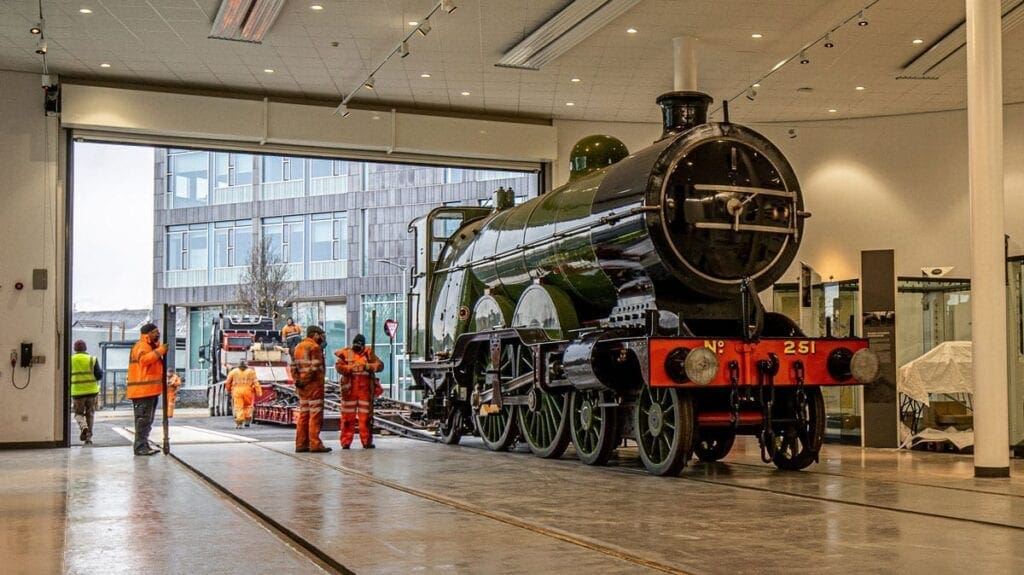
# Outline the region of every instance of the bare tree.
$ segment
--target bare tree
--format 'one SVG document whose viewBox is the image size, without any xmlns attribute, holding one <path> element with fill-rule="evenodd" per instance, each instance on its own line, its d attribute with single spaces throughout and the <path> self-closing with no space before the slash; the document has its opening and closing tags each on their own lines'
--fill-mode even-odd
<svg viewBox="0 0 1024 575">
<path fill-rule="evenodd" d="M 283 306 L 294 294 L 294 284 L 289 281 L 288 268 L 271 246 L 268 238 L 263 238 L 262 242 L 253 244 L 248 267 L 240 279 L 237 288 L 237 297 L 241 305 L 249 314 L 273 317 L 283 312 Z"/>
</svg>

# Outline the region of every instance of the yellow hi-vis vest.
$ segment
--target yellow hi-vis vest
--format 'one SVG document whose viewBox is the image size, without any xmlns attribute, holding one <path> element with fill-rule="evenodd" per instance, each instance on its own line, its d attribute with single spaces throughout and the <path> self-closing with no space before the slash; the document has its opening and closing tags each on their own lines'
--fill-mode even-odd
<svg viewBox="0 0 1024 575">
<path fill-rule="evenodd" d="M 93 372 L 93 366 L 96 361 L 93 357 L 86 353 L 74 353 L 71 358 L 71 396 L 78 396 L 98 394 L 100 390 L 99 384 Z"/>
</svg>

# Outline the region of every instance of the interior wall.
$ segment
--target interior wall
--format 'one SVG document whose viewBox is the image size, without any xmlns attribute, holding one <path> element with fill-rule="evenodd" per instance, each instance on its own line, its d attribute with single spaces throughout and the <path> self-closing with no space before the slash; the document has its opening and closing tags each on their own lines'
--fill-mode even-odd
<svg viewBox="0 0 1024 575">
<path fill-rule="evenodd" d="M 63 415 L 61 362 L 59 336 L 63 322 L 63 263 L 64 241 L 63 186 L 59 184 L 58 167 L 63 165 L 56 118 L 45 117 L 39 75 L 0 71 L 0 173 L 0 194 L 5 208 L 0 211 L 0 302 L 0 369 L 0 445 L 48 444 L 62 440 Z M 24 342 L 32 342 L 35 356 L 45 356 L 45 362 L 31 368 L 31 381 L 25 389 L 15 389 L 27 383 L 29 370 L 17 367 L 12 374 L 8 356 Z M 33 289 L 33 269 L 46 269 L 47 289 Z M 17 281 L 24 284 L 22 291 L 15 288 Z"/>
</svg>

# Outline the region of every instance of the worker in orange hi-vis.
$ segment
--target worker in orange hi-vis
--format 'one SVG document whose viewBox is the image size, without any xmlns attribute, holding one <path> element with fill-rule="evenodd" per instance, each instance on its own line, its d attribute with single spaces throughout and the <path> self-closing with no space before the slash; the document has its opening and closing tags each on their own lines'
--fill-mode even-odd
<svg viewBox="0 0 1024 575">
<path fill-rule="evenodd" d="M 236 429 L 244 427 L 249 428 L 252 420 L 254 403 L 262 393 L 262 389 L 258 381 L 257 375 L 254 369 L 248 367 L 247 360 L 243 358 L 239 362 L 238 366 L 229 373 L 225 382 L 225 390 L 232 395 L 233 403 L 233 408 L 236 425 Z"/>
<path fill-rule="evenodd" d="M 370 402 L 383 391 L 372 374 L 383 370 L 383 363 L 374 355 L 372 348 L 365 347 L 365 337 L 358 333 L 354 338 L 351 346 L 334 352 L 337 358 L 335 368 L 342 376 L 341 387 L 342 397 L 341 414 L 342 418 L 341 439 L 342 449 L 349 449 L 353 440 L 357 419 L 361 443 L 364 449 L 374 448 L 369 418 Z"/>
<path fill-rule="evenodd" d="M 287 317 L 286 324 L 281 330 L 281 337 L 283 342 L 287 343 L 289 337 L 302 335 L 302 327 L 294 322 L 293 318 Z"/>
<path fill-rule="evenodd" d="M 177 392 L 182 384 L 181 378 L 174 371 L 167 374 L 167 418 L 173 418 Z"/>
<path fill-rule="evenodd" d="M 163 390 L 163 364 L 168 345 L 160 343 L 160 331 L 154 323 L 147 323 L 140 328 L 140 338 L 131 349 L 126 384 L 126 397 L 132 401 L 135 424 L 135 434 L 133 449 L 136 456 L 148 456 L 161 452 L 149 446 L 149 434 L 152 428 L 157 401 Z"/>
<path fill-rule="evenodd" d="M 314 325 L 307 328 L 305 339 L 296 346 L 291 364 L 292 374 L 299 400 L 295 446 L 295 452 L 329 452 L 332 448 L 324 446 L 319 436 L 322 427 L 325 378 L 325 371 L 323 347 L 327 343 L 324 329 Z"/>
</svg>

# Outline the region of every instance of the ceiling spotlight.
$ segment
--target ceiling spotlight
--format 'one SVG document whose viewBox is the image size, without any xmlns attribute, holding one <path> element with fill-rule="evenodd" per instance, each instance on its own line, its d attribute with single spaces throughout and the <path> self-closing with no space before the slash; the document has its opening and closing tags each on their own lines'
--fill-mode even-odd
<svg viewBox="0 0 1024 575">
<path fill-rule="evenodd" d="M 342 103 L 335 109 L 334 114 L 340 115 L 344 118 L 349 116 L 350 112 L 346 104 Z"/>
<path fill-rule="evenodd" d="M 763 35 L 759 33 L 753 33 L 752 35 L 751 33 L 751 38 L 755 39 L 759 39 L 763 38 Z"/>
<path fill-rule="evenodd" d="M 810 63 L 810 61 L 807 57 L 804 51 L 800 51 L 800 64 L 804 64 L 805 65 Z"/>
<path fill-rule="evenodd" d="M 916 45 L 918 44 L 922 44 L 924 42 L 923 40 L 919 38 L 914 38 L 916 39 L 912 40 L 912 43 Z"/>
<path fill-rule="evenodd" d="M 314 4 L 310 6 L 311 11 L 312 10 L 317 11 L 323 10 L 323 6 L 318 4 Z"/>
<path fill-rule="evenodd" d="M 43 27 L 43 22 L 41 19 L 37 24 L 30 28 L 30 32 L 31 34 L 38 35 L 42 33 Z"/>
<path fill-rule="evenodd" d="M 571 77 L 570 82 L 577 83 L 581 82 L 581 79 L 579 78 L 572 78 Z"/>
<path fill-rule="evenodd" d="M 35 53 L 41 55 L 46 55 L 48 48 L 47 41 L 41 37 L 37 43 L 37 47 L 36 48 Z"/>
<path fill-rule="evenodd" d="M 454 12 L 457 8 L 453 0 L 441 0 L 441 9 L 450 14 L 450 13 Z"/>
<path fill-rule="evenodd" d="M 751 101 L 754 101 L 757 95 L 757 91 L 753 89 L 749 89 L 746 94 L 746 98 Z"/>
<path fill-rule="evenodd" d="M 857 86 L 856 85 L 855 90 L 860 91 L 864 91 L 865 89 L 865 87 L 863 86 Z"/>
<path fill-rule="evenodd" d="M 263 73 L 272 74 L 275 72 L 274 69 L 267 68 L 263 70 L 265 72 Z"/>
<path fill-rule="evenodd" d="M 863 11 L 861 11 L 858 16 L 857 25 L 861 27 L 863 27 L 868 26 L 869 22 L 868 21 L 865 17 Z"/>
<path fill-rule="evenodd" d="M 423 73 L 419 76 L 422 78 L 430 78 L 431 76 L 431 74 L 427 73 Z"/>
<path fill-rule="evenodd" d="M 79 11 L 82 14 L 91 14 L 93 11 L 91 9 L 87 8 L 80 8 Z"/>
<path fill-rule="evenodd" d="M 836 45 L 831 41 L 830 33 L 826 35 L 826 36 L 824 44 L 823 44 L 825 48 L 832 48 Z"/>
<path fill-rule="evenodd" d="M 400 57 L 405 59 L 410 54 L 407 41 L 403 40 L 400 45 L 399 49 Z"/>
<path fill-rule="evenodd" d="M 374 88 L 374 76 L 372 75 L 365 81 L 363 86 L 367 89 L 372 91 Z"/>
<path fill-rule="evenodd" d="M 788 137 L 791 139 L 795 139 L 797 136 L 797 130 L 794 128 L 790 128 L 787 133 L 788 133 Z"/>
<path fill-rule="evenodd" d="M 570 101 L 565 103 L 566 106 L 575 106 L 575 103 Z"/>
<path fill-rule="evenodd" d="M 827 110 L 829 111 L 827 112 L 832 113 L 837 113 L 838 110 L 833 108 Z"/>
<path fill-rule="evenodd" d="M 760 83 L 756 83 L 751 86 L 754 88 L 760 88 L 761 86 L 761 84 Z"/>
<path fill-rule="evenodd" d="M 629 28 L 625 31 L 629 34 L 635 34 L 639 31 L 637 29 L 633 28 Z"/>
<path fill-rule="evenodd" d="M 110 68 L 111 66 L 111 64 L 104 62 L 105 63 L 101 63 L 100 66 L 102 68 Z"/>
<path fill-rule="evenodd" d="M 408 21 L 407 24 L 414 27 L 419 25 L 419 22 L 417 21 Z"/>
<path fill-rule="evenodd" d="M 427 36 L 432 29 L 429 20 L 427 20 L 420 24 L 416 30 L 423 36 Z"/>
<path fill-rule="evenodd" d="M 467 91 L 462 91 L 461 94 L 463 96 L 467 96 L 471 95 L 471 92 Z"/>
</svg>

